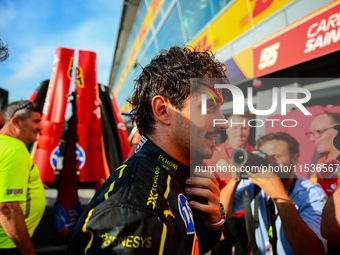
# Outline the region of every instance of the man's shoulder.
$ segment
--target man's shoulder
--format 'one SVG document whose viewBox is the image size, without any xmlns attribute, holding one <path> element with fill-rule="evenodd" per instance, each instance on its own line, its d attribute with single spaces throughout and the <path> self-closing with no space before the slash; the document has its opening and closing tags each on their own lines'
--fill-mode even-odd
<svg viewBox="0 0 340 255">
<path fill-rule="evenodd" d="M 113 207 L 115 206 L 120 207 L 126 205 L 130 205 L 132 207 L 141 209 L 149 207 L 147 205 L 148 200 L 151 195 L 163 197 L 158 194 L 150 194 L 153 187 L 158 187 L 161 177 L 163 171 L 156 171 L 154 165 L 149 162 L 147 158 L 139 157 L 137 155 L 133 155 L 119 167 L 115 171 L 104 183 L 97 192 L 95 201 L 97 201 L 96 207 L 100 204 L 104 203 L 104 206 Z"/>
<path fill-rule="evenodd" d="M 222 151 L 223 150 L 225 146 L 224 143 L 220 143 L 220 144 L 214 146 L 213 151 Z"/>
<path fill-rule="evenodd" d="M 13 137 L 4 135 L 0 135 L 0 141 L 1 147 L 6 146 L 8 147 L 21 149 L 26 147 L 24 143 L 20 140 Z"/>
<path fill-rule="evenodd" d="M 296 197 L 302 199 L 306 201 L 319 200 L 324 200 L 328 199 L 323 189 L 320 184 L 314 182 L 302 177 L 298 177 L 296 184 L 296 187 L 294 188 L 295 194 L 292 198 Z M 301 198 L 302 195 L 305 198 Z"/>
<path fill-rule="evenodd" d="M 251 152 L 257 149 L 257 148 L 249 144 L 247 144 L 246 149 L 248 152 Z"/>
<path fill-rule="evenodd" d="M 213 149 L 213 157 L 211 158 L 213 158 L 216 157 L 214 158 L 224 155 L 226 155 L 226 152 L 224 143 L 223 143 L 216 145 Z"/>
<path fill-rule="evenodd" d="M 29 156 L 28 150 L 23 142 L 15 138 L 3 135 L 0 135 L 0 154 L 9 156 L 10 155 L 14 156 L 23 157 L 23 155 Z"/>
<path fill-rule="evenodd" d="M 299 177 L 297 180 L 297 186 L 299 186 L 310 189 L 322 189 L 322 186 L 321 188 L 320 184 L 314 182 L 308 179 L 303 177 Z"/>
<path fill-rule="evenodd" d="M 230 157 L 232 153 L 234 150 L 230 145 L 227 139 L 226 141 L 215 146 L 214 145 L 213 152 L 213 156 L 209 159 L 205 160 L 206 163 L 207 161 L 207 165 L 213 165 L 217 164 L 219 160 L 224 160 L 222 161 L 228 162 L 230 161 Z M 256 150 L 256 147 L 253 146 L 249 144 L 247 144 L 245 148 L 246 150 L 250 152 Z"/>
<path fill-rule="evenodd" d="M 158 218 L 161 212 L 160 204 L 162 199 L 165 199 L 164 195 L 160 194 L 158 189 L 152 190 L 153 186 L 160 184 L 155 182 L 159 180 L 153 174 L 150 167 L 148 169 L 147 159 L 133 155 L 119 167 L 115 171 L 104 183 L 97 192 L 87 207 L 82 215 L 78 225 L 82 225 L 86 223 L 86 225 L 95 229 L 101 228 L 101 222 L 106 221 L 109 227 L 114 228 L 118 226 L 124 226 L 143 219 L 150 218 Z M 77 227 L 81 233 L 81 226 L 77 226 Z"/>
</svg>

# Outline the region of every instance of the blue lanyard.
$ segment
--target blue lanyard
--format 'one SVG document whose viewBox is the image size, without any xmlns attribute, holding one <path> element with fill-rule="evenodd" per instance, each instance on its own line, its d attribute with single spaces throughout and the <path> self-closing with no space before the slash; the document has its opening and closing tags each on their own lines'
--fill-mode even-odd
<svg viewBox="0 0 340 255">
<path fill-rule="evenodd" d="M 267 199 L 267 195 L 265 193 L 265 200 L 266 204 L 269 227 L 268 232 L 269 241 L 272 246 L 273 250 L 273 254 L 276 255 L 277 251 L 277 241 L 278 237 L 277 236 L 277 232 L 275 224 L 276 218 L 277 220 L 278 213 L 275 214 L 275 208 L 273 200 L 271 198 Z M 295 186 L 297 179 L 298 178 L 294 178 L 293 182 L 288 191 L 289 196 L 290 196 Z"/>
<path fill-rule="evenodd" d="M 272 226 L 270 219 L 270 213 L 268 205 L 268 201 L 270 198 L 268 200 L 268 197 L 266 193 L 265 196 L 265 201 L 267 210 L 268 222 L 271 224 L 268 226 Z M 290 196 L 294 189 L 297 181 L 297 179 L 295 176 L 293 182 L 288 191 L 288 195 Z M 275 221 L 278 215 L 278 213 L 276 213 L 275 216 Z"/>
</svg>

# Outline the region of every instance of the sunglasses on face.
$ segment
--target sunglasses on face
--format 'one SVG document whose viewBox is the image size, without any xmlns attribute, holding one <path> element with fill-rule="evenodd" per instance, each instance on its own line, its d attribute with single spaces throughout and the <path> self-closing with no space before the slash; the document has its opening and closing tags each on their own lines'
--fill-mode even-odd
<svg viewBox="0 0 340 255">
<path fill-rule="evenodd" d="M 318 138 L 325 132 L 330 129 L 333 129 L 333 127 L 330 127 L 328 128 L 317 130 L 306 132 L 305 135 L 306 135 L 308 139 L 310 139 L 312 135 L 316 138 Z"/>
<path fill-rule="evenodd" d="M 28 102 L 19 107 L 13 112 L 11 117 L 14 117 L 17 112 L 26 108 L 33 109 L 31 110 L 39 108 L 38 107 L 38 105 L 36 103 L 30 102 Z"/>
</svg>

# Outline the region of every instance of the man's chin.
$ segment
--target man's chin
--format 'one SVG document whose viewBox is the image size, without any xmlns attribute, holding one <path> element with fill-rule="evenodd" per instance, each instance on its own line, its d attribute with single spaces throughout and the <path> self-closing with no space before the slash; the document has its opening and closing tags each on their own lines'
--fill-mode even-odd
<svg viewBox="0 0 340 255">
<path fill-rule="evenodd" d="M 198 150 L 191 152 L 191 160 L 195 161 L 197 160 L 210 159 L 212 157 L 213 153 L 212 147 L 211 149 L 207 149 L 203 150 L 205 149 Z"/>
<path fill-rule="evenodd" d="M 213 155 L 213 151 L 212 149 L 213 148 L 202 151 L 201 155 L 201 159 L 210 159 Z"/>
<path fill-rule="evenodd" d="M 36 141 L 37 141 L 37 136 L 31 139 L 30 140 L 28 144 L 32 143 Z"/>
</svg>

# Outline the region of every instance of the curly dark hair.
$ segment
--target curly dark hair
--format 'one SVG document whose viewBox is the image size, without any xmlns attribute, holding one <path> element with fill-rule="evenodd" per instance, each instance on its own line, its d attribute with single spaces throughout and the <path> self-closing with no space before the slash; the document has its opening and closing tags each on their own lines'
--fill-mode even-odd
<svg viewBox="0 0 340 255">
<path fill-rule="evenodd" d="M 1 62 L 7 59 L 9 55 L 8 46 L 4 44 L 4 43 L 0 37 L 0 62 Z"/>
<path fill-rule="evenodd" d="M 287 133 L 283 132 L 278 132 L 276 133 L 270 133 L 259 138 L 256 143 L 258 148 L 260 147 L 267 142 L 274 140 L 276 140 L 283 141 L 287 143 L 290 156 L 291 157 L 292 157 L 296 154 L 299 154 L 299 143 L 296 141 L 297 140 Z"/>
<path fill-rule="evenodd" d="M 135 121 L 141 135 L 150 134 L 154 129 L 155 120 L 151 103 L 154 96 L 160 95 L 167 99 L 176 109 L 180 110 L 183 108 L 184 102 L 190 94 L 190 79 L 195 78 L 227 78 L 225 71 L 225 65 L 215 59 L 214 55 L 209 51 L 196 51 L 187 47 L 172 46 L 169 50 L 161 50 L 151 61 L 148 65 L 142 68 L 142 72 L 135 81 L 134 92 L 131 98 L 128 102 L 132 105 L 133 121 Z"/>
</svg>

